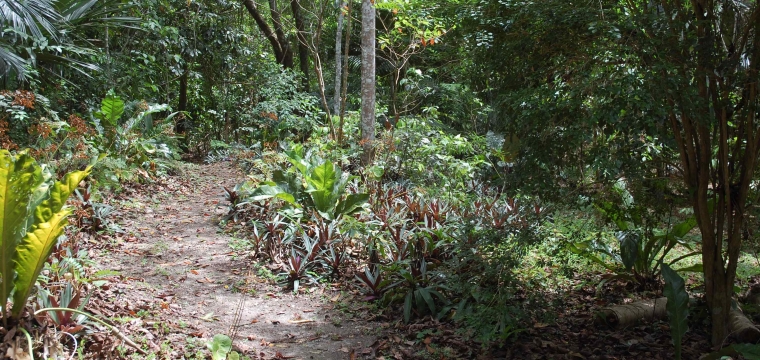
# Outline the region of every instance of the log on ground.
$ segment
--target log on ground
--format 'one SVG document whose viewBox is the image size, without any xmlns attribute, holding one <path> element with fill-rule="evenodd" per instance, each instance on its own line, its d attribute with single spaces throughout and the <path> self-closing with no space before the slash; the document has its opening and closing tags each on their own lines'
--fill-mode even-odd
<svg viewBox="0 0 760 360">
<path fill-rule="evenodd" d="M 661 298 L 639 301 L 629 304 L 612 306 L 602 309 L 597 318 L 597 323 L 607 325 L 613 328 L 623 328 L 638 324 L 641 320 L 650 321 L 667 318 L 667 312 L 666 308 L 667 300 L 666 296 Z"/>
<path fill-rule="evenodd" d="M 740 309 L 732 309 L 730 315 L 729 329 L 732 335 L 739 341 L 743 343 L 756 343 L 760 342 L 760 329 L 753 324 L 753 322 L 746 317 Z"/>
</svg>

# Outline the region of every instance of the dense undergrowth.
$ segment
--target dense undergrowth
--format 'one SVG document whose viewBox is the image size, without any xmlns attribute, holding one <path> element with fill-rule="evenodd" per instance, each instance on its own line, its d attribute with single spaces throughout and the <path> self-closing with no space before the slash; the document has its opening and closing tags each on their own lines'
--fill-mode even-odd
<svg viewBox="0 0 760 360">
<path fill-rule="evenodd" d="M 394 129 L 382 133 L 374 162 L 359 168 L 360 146 L 340 147 L 318 128 L 305 144 L 284 140 L 273 146 L 222 145 L 206 157 L 206 161 L 231 160 L 248 173 L 251 179 L 225 191 L 229 209 L 224 225 L 248 244 L 244 251 L 260 261 L 281 264 L 280 285 L 292 291 L 337 280 L 362 291 L 364 300 L 375 304 L 380 311 L 407 323 L 432 318 L 457 324 L 465 335 L 486 347 L 511 341 L 534 322 L 553 322 L 554 316 L 546 307 L 546 299 L 553 299 L 556 308 L 566 304 L 562 294 L 571 288 L 594 282 L 599 298 L 607 298 L 606 284 L 632 284 L 618 299 L 663 294 L 659 267 L 666 263 L 686 275 L 700 270 L 693 218 L 686 212 L 672 213 L 665 220 L 637 204 L 623 182 L 617 184 L 607 198 L 593 202 L 582 196 L 573 203 L 548 203 L 510 187 L 505 180 L 510 175 L 501 147 L 490 145 L 486 136 L 466 138 L 443 130 L 435 118 L 409 118 L 400 121 Z M 691 288 L 699 291 L 699 277 L 691 276 Z M 346 125 L 355 126 L 353 117 Z"/>
<path fill-rule="evenodd" d="M 312 124 L 299 131 L 269 133 L 270 124 L 245 144 L 211 141 L 204 162 L 232 161 L 249 175 L 249 180 L 224 190 L 229 211 L 220 224 L 241 240 L 234 248 L 258 263 L 268 263 L 276 271 L 272 281 L 293 292 L 334 282 L 363 293 L 361 300 L 373 305 L 379 315 L 407 323 L 431 319 L 457 325 L 461 334 L 484 348 L 511 343 L 533 324 L 556 321 L 550 308 L 565 306 L 564 292 L 593 283 L 598 298 L 610 297 L 605 288 L 615 283 L 632 285 L 614 297 L 635 299 L 661 294 L 662 284 L 659 268 L 665 263 L 685 274 L 699 270 L 693 216 L 672 204 L 668 211 L 651 211 L 629 182 L 620 181 L 600 196 L 597 189 L 568 202 L 551 202 L 509 186 L 511 168 L 497 134 L 463 136 L 450 131 L 433 116 L 404 118 L 380 134 L 372 164 L 359 166 L 361 148 L 352 136 L 341 146 L 331 138 L 327 127 L 292 113 L 293 120 Z M 176 172 L 180 151 L 168 106 L 126 102 L 109 92 L 98 107 L 88 111 L 89 122 L 76 115 L 63 120 L 37 122 L 30 128 L 38 137 L 30 152 L 59 174 L 94 163 L 92 176 L 71 197 L 73 225 L 53 248 L 40 278 L 36 308 L 55 307 L 86 310 L 89 297 L 117 273 L 89 271 L 92 261 L 81 239 L 122 231 L 112 217 L 113 208 L 105 200 L 128 183 L 150 182 Z M 67 346 L 70 337 L 85 340 L 95 324 L 83 316 L 61 310 L 33 321 L 54 326 L 46 336 Z M 44 98 L 40 107 L 15 105 L 14 111 L 28 116 L 44 106 Z M 353 112 L 346 122 L 346 134 L 356 134 L 357 116 Z M 690 275 L 690 288 L 698 294 L 701 278 Z M 20 92 L 9 98 L 31 95 Z M 744 258 L 751 270 L 751 257 Z"/>
</svg>

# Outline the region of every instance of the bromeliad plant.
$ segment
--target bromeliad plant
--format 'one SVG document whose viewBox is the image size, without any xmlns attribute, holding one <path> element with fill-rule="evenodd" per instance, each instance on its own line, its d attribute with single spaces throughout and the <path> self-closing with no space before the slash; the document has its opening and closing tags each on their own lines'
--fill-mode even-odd
<svg viewBox="0 0 760 360">
<path fill-rule="evenodd" d="M 77 186 L 90 173 L 91 167 L 65 175 L 62 181 L 54 181 L 52 172 L 45 165 L 40 166 L 25 150 L 14 155 L 7 151 L 0 149 L 0 275 L 3 279 L 0 283 L 0 309 L 4 325 L 8 325 L 6 302 L 11 296 L 13 304 L 10 315 L 11 319 L 16 319 L 21 315 L 30 294 L 45 263 L 64 228 L 71 210 L 64 207 L 66 201 Z"/>
</svg>

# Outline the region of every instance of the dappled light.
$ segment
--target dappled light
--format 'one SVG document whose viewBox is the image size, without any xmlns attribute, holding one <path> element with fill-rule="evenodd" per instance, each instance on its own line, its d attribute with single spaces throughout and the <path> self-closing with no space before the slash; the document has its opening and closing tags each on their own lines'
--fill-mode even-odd
<svg viewBox="0 0 760 360">
<path fill-rule="evenodd" d="M 0 354 L 9 359 L 594 359 L 755 359 L 760 351 L 760 181 L 760 5 L 755 1 L 652 1 L 390 0 L 102 0 L 0 0 L 0 232 Z"/>
</svg>

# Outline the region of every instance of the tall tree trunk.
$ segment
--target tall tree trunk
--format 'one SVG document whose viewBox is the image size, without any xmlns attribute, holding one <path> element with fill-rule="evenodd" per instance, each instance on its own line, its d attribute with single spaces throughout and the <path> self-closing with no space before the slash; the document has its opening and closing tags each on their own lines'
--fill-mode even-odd
<svg viewBox="0 0 760 360">
<path fill-rule="evenodd" d="M 179 87 L 178 112 L 186 112 L 188 105 L 188 97 L 187 99 L 188 86 L 189 70 L 186 62 L 183 66 L 183 72 L 179 80 Z M 174 132 L 177 134 L 181 134 L 187 132 L 187 123 L 189 120 L 186 114 L 182 114 L 177 122 L 176 121 Z"/>
<path fill-rule="evenodd" d="M 293 68 L 293 56 L 287 39 L 284 34 L 280 21 L 279 13 L 277 10 L 275 1 L 270 0 L 270 9 L 275 25 L 275 30 L 272 29 L 259 11 L 253 0 L 243 0 L 243 4 L 265 37 L 271 44 L 277 63 L 286 68 Z"/>
<path fill-rule="evenodd" d="M 350 45 L 350 41 L 352 29 L 352 7 L 353 0 L 349 0 L 347 4 L 347 19 L 346 34 L 344 48 L 343 69 L 341 82 L 342 86 L 340 98 L 340 110 L 339 115 L 340 117 L 338 131 L 338 143 L 342 145 L 343 143 L 343 135 L 344 119 L 345 115 L 347 98 L 348 76 L 349 72 L 348 65 Z"/>
<path fill-rule="evenodd" d="M 300 69 L 302 73 L 302 91 L 309 92 L 309 50 L 305 33 L 305 24 L 302 15 L 300 1 L 298 0 L 291 0 L 291 8 L 295 22 L 297 33 L 298 44 L 299 62 Z"/>
<path fill-rule="evenodd" d="M 362 100 L 361 117 L 362 146 L 363 150 L 362 157 L 362 164 L 367 165 L 373 160 L 373 154 L 375 135 L 375 100 L 376 95 L 375 62 L 375 47 L 376 19 L 375 8 L 373 4 L 374 0 L 362 0 L 362 63 L 361 86 L 361 96 Z"/>
<path fill-rule="evenodd" d="M 338 9 L 338 13 L 335 48 L 335 78 L 333 104 L 333 113 L 337 115 L 340 113 L 341 101 L 341 89 L 342 73 L 341 75 L 342 67 L 342 35 L 344 19 L 343 9 L 345 5 L 345 1 L 337 0 Z"/>
<path fill-rule="evenodd" d="M 285 68 L 292 69 L 294 65 L 293 58 L 293 54 L 288 40 L 284 32 L 282 23 L 281 19 L 281 15 L 277 7 L 277 0 L 269 0 L 270 12 L 271 17 L 273 22 L 275 33 L 276 34 L 283 52 L 283 60 L 282 64 Z"/>
</svg>

